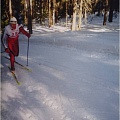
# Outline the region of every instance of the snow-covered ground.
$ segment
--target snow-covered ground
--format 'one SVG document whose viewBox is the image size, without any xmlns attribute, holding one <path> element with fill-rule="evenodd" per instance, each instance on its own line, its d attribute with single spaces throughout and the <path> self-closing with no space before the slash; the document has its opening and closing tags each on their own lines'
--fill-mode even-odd
<svg viewBox="0 0 120 120">
<path fill-rule="evenodd" d="M 58 26 L 51 28 L 40 26 L 33 28 L 33 33 L 30 39 L 29 54 L 28 68 L 32 70 L 32 72 L 22 69 L 23 68 L 15 63 L 16 70 L 16 74 L 21 84 L 20 86 L 16 83 L 8 69 L 9 62 L 10 61 L 1 56 L 1 93 L 2 91 L 1 98 L 1 119 L 4 120 L 119 120 L 119 54 L 119 22 L 117 17 L 112 23 L 107 23 L 107 26 L 102 26 L 102 22 L 103 18 L 94 17 L 92 22 L 90 24 L 82 25 L 82 30 L 73 32 L 68 28 L 64 28 Z M 27 62 L 27 38 L 21 34 L 19 39 L 20 43 L 20 52 L 19 57 L 16 58 L 16 61 L 26 66 Z M 9 56 L 5 53 L 2 53 L 2 56 Z"/>
</svg>

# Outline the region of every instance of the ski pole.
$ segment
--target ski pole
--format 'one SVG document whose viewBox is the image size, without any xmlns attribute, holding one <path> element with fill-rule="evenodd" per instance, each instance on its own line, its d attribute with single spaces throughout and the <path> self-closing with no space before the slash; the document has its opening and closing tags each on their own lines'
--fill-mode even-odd
<svg viewBox="0 0 120 120">
<path fill-rule="evenodd" d="M 28 41 L 27 52 L 27 67 L 28 65 L 28 59 L 29 47 L 29 39 L 28 37 Z"/>
</svg>

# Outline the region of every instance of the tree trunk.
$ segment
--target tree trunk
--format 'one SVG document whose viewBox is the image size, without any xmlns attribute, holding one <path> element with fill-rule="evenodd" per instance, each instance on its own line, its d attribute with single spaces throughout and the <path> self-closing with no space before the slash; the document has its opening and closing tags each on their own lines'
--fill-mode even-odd
<svg viewBox="0 0 120 120">
<path fill-rule="evenodd" d="M 87 13 L 86 8 L 86 4 L 85 2 L 84 14 L 84 23 L 87 24 Z"/>
<path fill-rule="evenodd" d="M 55 8 L 56 0 L 53 0 L 53 25 L 55 25 Z"/>
<path fill-rule="evenodd" d="M 56 8 L 55 15 L 55 23 L 59 22 L 58 21 L 58 8 Z"/>
<path fill-rule="evenodd" d="M 40 0 L 40 11 L 39 9 L 40 13 L 40 17 L 39 15 L 40 20 L 40 24 L 43 24 L 43 18 L 44 20 L 43 13 L 43 4 L 44 0 Z"/>
<path fill-rule="evenodd" d="M 111 22 L 112 22 L 113 18 L 113 10 L 110 10 L 109 13 L 109 17 L 108 21 Z"/>
<path fill-rule="evenodd" d="M 108 0 L 106 0 L 105 3 L 105 9 L 104 16 L 103 25 L 106 25 L 107 19 L 108 6 Z"/>
<path fill-rule="evenodd" d="M 106 25 L 107 19 L 107 11 L 105 10 L 104 16 L 103 25 Z"/>
<path fill-rule="evenodd" d="M 85 24 L 87 24 L 87 13 L 85 9 Z"/>
<path fill-rule="evenodd" d="M 68 12 L 67 14 L 68 7 L 67 7 L 68 5 L 68 1 L 66 0 L 66 28 L 67 26 L 67 22 Z"/>
<path fill-rule="evenodd" d="M 24 21 L 26 25 L 27 23 L 27 1 L 25 0 L 24 3 Z"/>
<path fill-rule="evenodd" d="M 76 17 L 77 5 L 77 0 L 74 0 L 74 6 L 73 11 L 72 24 L 72 31 L 75 31 L 76 29 Z"/>
<path fill-rule="evenodd" d="M 49 0 L 49 27 L 51 27 L 51 0 Z"/>
<path fill-rule="evenodd" d="M 112 22 L 113 18 L 113 3 L 114 5 L 113 0 L 110 0 L 110 8 L 108 21 L 111 22 Z"/>
<path fill-rule="evenodd" d="M 28 0 L 28 4 L 27 2 L 28 8 L 28 25 L 29 33 L 32 34 L 32 20 L 31 11 L 31 7 L 30 0 Z"/>
<path fill-rule="evenodd" d="M 82 6 L 83 0 L 79 0 L 79 13 L 78 26 L 78 30 L 82 29 L 81 28 L 82 15 Z"/>
<path fill-rule="evenodd" d="M 12 16 L 12 5 L 10 4 L 12 4 L 11 1 L 12 0 L 9 0 L 9 7 L 10 19 Z"/>
</svg>

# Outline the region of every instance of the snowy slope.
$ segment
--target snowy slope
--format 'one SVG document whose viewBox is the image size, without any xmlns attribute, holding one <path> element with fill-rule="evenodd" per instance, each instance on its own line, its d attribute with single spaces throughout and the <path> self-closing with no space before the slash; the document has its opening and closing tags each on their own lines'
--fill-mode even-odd
<svg viewBox="0 0 120 120">
<path fill-rule="evenodd" d="M 105 27 L 101 25 L 102 21 L 102 18 L 95 17 L 91 24 L 83 25 L 83 29 L 80 31 L 72 32 L 67 29 L 58 29 L 59 27 L 49 30 L 49 28 L 41 27 L 35 29 L 33 34 L 30 39 L 29 58 L 29 64 L 28 68 L 32 70 L 32 72 L 29 72 L 23 69 L 18 65 L 15 65 L 16 69 L 16 74 L 22 85 L 18 86 L 12 76 L 7 67 L 9 65 L 9 61 L 2 56 L 1 67 L 2 100 L 2 120 L 118 120 L 119 118 L 119 70 L 118 66 L 119 52 L 119 32 L 118 19 L 115 19 L 113 23 L 108 23 Z M 21 34 L 19 41 L 20 41 L 20 55 L 15 60 L 21 63 L 26 67 L 27 43 L 27 38 Z M 5 53 L 2 53 L 2 55 L 9 56 Z"/>
</svg>

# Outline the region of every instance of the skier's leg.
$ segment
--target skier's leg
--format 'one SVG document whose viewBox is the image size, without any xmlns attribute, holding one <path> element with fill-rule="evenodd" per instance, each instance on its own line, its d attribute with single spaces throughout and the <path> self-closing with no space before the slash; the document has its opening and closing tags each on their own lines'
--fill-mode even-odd
<svg viewBox="0 0 120 120">
<path fill-rule="evenodd" d="M 15 56 L 11 53 L 9 54 L 10 56 L 11 70 L 14 71 L 15 69 L 14 64 L 15 60 Z"/>
</svg>

